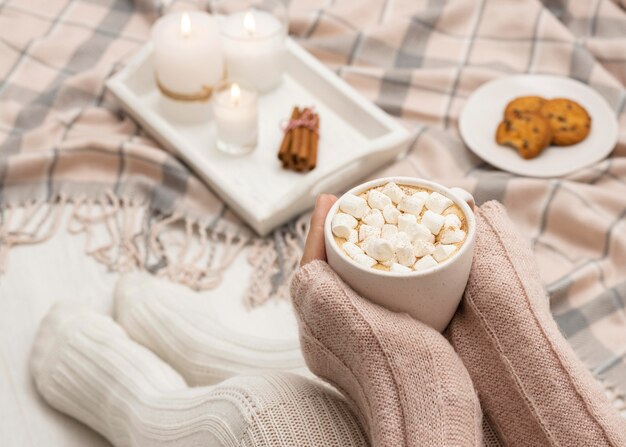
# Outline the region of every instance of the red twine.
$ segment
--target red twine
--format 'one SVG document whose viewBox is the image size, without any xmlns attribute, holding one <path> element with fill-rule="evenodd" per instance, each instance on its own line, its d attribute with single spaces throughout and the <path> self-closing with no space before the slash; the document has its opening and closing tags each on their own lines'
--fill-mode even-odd
<svg viewBox="0 0 626 447">
<path fill-rule="evenodd" d="M 280 128 L 286 133 L 294 129 L 299 127 L 303 127 L 307 128 L 316 133 L 318 132 L 316 125 L 315 114 L 312 109 L 305 109 L 301 116 L 297 119 L 293 119 L 283 120 L 280 125 Z"/>
</svg>

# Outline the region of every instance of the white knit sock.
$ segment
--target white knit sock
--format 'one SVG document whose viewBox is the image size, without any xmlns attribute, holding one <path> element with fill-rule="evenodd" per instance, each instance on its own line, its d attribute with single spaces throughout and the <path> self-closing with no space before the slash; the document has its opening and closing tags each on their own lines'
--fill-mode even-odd
<svg viewBox="0 0 626 447">
<path fill-rule="evenodd" d="M 313 377 L 304 362 L 296 333 L 292 340 L 285 341 L 257 339 L 243 336 L 220 324 L 214 317 L 214 312 L 209 303 L 187 288 L 143 273 L 134 273 L 120 277 L 115 292 L 115 318 L 133 340 L 147 347 L 168 363 L 181 374 L 190 385 L 211 385 L 237 374 L 247 374 L 273 370 L 299 373 L 308 377 Z"/>
<path fill-rule="evenodd" d="M 111 318 L 78 308 L 74 305 L 62 304 L 55 307 L 44 320 L 37 335 L 31 359 L 31 369 L 38 390 L 50 405 L 95 429 L 117 446 L 259 446 L 367 446 L 363 433 L 343 400 L 335 393 L 302 377 L 286 373 L 277 373 L 260 376 L 239 376 L 212 387 L 188 388 L 180 375 L 151 352 L 129 339 L 123 330 Z"/>
</svg>

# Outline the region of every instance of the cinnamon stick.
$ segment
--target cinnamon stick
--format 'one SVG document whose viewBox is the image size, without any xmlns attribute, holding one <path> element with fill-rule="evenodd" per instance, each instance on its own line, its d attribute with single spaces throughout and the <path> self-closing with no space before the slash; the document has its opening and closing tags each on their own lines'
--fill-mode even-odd
<svg viewBox="0 0 626 447">
<path fill-rule="evenodd" d="M 308 170 L 314 170 L 317 164 L 318 147 L 319 139 L 319 115 L 315 113 L 314 118 L 314 129 L 311 133 L 310 144 L 310 148 L 308 158 Z"/>
<path fill-rule="evenodd" d="M 307 127 L 301 127 L 301 137 L 299 142 L 299 146 L 296 147 L 295 153 L 295 157 L 296 161 L 295 166 L 298 171 L 303 171 L 308 169 L 308 158 L 310 150 L 310 145 L 311 129 Z M 305 108 L 300 118 L 308 118 L 312 113 L 309 108 Z"/>
<path fill-rule="evenodd" d="M 298 126 L 293 129 L 292 142 L 290 154 L 291 154 L 290 159 L 290 166 L 296 168 L 298 165 L 298 152 L 300 147 L 302 143 L 303 135 L 303 127 Z M 304 113 L 304 109 L 299 115 L 298 118 L 301 118 Z"/>
<path fill-rule="evenodd" d="M 294 127 L 291 131 L 291 141 L 288 152 L 285 156 L 285 158 L 283 161 L 283 167 L 287 169 L 295 169 L 295 163 L 293 155 L 298 143 L 298 141 L 300 138 L 297 133 L 298 127 Z M 301 116 L 301 111 L 299 107 L 294 119 L 298 120 Z"/>
<path fill-rule="evenodd" d="M 278 155 L 279 160 L 285 163 L 290 153 L 293 139 L 293 129 L 289 129 L 291 130 L 286 131 L 283 138 Z M 294 120 L 299 118 L 300 112 L 298 107 L 294 107 L 291 115 L 290 120 Z"/>
</svg>

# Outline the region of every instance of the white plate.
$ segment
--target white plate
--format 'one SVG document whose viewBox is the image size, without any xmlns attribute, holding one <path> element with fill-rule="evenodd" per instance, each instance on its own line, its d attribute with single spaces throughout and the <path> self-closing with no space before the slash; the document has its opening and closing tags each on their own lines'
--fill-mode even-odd
<svg viewBox="0 0 626 447">
<path fill-rule="evenodd" d="M 242 218 L 262 236 L 276 227 L 311 207 L 320 192 L 337 193 L 355 184 L 361 179 L 395 158 L 408 145 L 411 135 L 401 124 L 365 98 L 292 40 L 287 39 L 286 71 L 281 85 L 273 91 L 261 96 L 259 100 L 259 145 L 251 154 L 240 157 L 228 156 L 217 150 L 215 143 L 215 127 L 210 115 L 208 104 L 181 103 L 165 99 L 155 84 L 151 45 L 147 44 L 126 67 L 108 81 L 107 86 L 130 115 L 158 141 L 179 156 Z M 319 154 L 317 168 L 305 174 L 284 170 L 276 156 L 282 137 L 278 124 L 289 116 L 294 105 L 314 105 L 320 117 L 320 131 Z M 197 123 L 184 122 L 180 116 L 203 116 Z"/>
<path fill-rule="evenodd" d="M 618 125 L 615 113 L 601 96 L 588 86 L 571 78 L 548 75 L 517 75 L 497 79 L 484 84 L 470 96 L 460 116 L 459 126 L 462 137 L 469 148 L 477 155 L 495 167 L 520 175 L 536 177 L 557 177 L 566 175 L 593 164 L 605 158 L 615 147 L 618 135 Z M 517 96 L 537 95 L 549 98 L 563 97 L 574 100 L 586 108 L 592 119 L 591 131 L 587 138 L 578 144 L 562 147 L 551 146 L 547 148 L 536 158 L 529 160 L 522 159 L 515 149 L 497 144 L 495 140 L 495 134 L 507 103 Z"/>
</svg>

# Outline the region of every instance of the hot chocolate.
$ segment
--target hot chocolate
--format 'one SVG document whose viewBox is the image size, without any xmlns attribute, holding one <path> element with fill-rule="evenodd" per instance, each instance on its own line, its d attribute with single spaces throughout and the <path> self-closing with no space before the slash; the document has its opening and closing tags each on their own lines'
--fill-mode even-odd
<svg viewBox="0 0 626 447">
<path fill-rule="evenodd" d="M 391 182 L 371 188 L 357 195 L 347 194 L 340 199 L 339 210 L 332 218 L 331 228 L 335 241 L 344 255 L 360 265 L 380 270 L 402 273 L 426 270 L 445 262 L 456 254 L 465 241 L 467 233 L 467 220 L 462 210 L 447 196 L 427 188 Z"/>
</svg>

